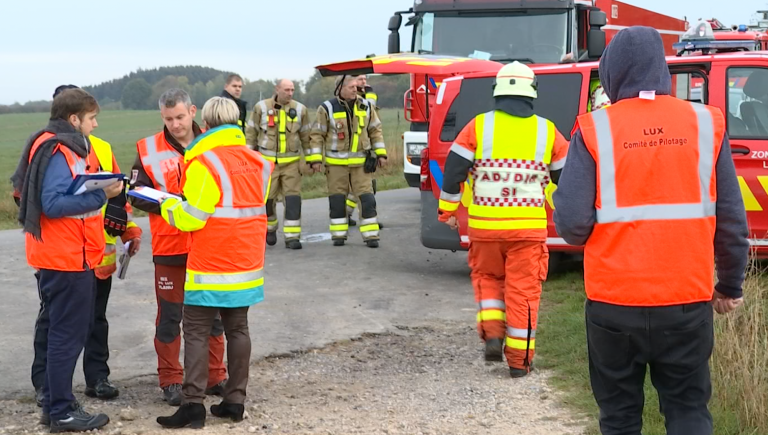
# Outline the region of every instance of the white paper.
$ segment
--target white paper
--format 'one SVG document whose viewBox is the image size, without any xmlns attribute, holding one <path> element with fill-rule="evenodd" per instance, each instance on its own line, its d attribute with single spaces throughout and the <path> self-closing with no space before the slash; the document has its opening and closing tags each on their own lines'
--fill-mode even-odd
<svg viewBox="0 0 768 435">
<path fill-rule="evenodd" d="M 103 180 L 93 179 L 85 181 L 81 187 L 75 192 L 75 195 L 80 195 L 86 192 L 105 188 L 110 186 L 120 181 L 121 180 L 115 179 L 111 179 Z"/>
<path fill-rule="evenodd" d="M 118 278 L 122 280 L 122 279 L 126 279 L 125 278 L 131 257 L 130 258 L 129 252 L 132 241 L 129 241 L 124 244 L 123 251 L 119 261 Z"/>
<path fill-rule="evenodd" d="M 138 187 L 131 191 L 129 191 L 129 195 L 135 196 L 139 196 L 145 199 L 160 203 L 165 199 L 173 198 L 181 200 L 179 196 L 162 191 L 147 187 L 142 186 Z"/>
<path fill-rule="evenodd" d="M 640 91 L 639 94 L 639 98 L 642 99 L 651 100 L 655 100 L 655 92 L 657 91 Z"/>
<path fill-rule="evenodd" d="M 490 60 L 492 55 L 493 54 L 486 52 L 477 50 L 473 50 L 475 51 L 467 57 L 472 58 L 484 60 Z"/>
</svg>

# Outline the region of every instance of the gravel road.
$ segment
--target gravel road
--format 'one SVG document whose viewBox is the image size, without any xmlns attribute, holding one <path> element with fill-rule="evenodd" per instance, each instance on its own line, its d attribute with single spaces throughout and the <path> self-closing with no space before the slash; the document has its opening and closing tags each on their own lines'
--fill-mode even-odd
<svg viewBox="0 0 768 435">
<path fill-rule="evenodd" d="M 185 430 L 164 431 L 155 423 L 155 416 L 173 413 L 175 409 L 162 403 L 154 376 L 143 376 L 120 382 L 121 397 L 106 404 L 78 394 L 87 410 L 106 412 L 113 421 L 99 433 L 118 435 L 181 434 L 188 433 L 231 434 L 246 433 L 269 434 L 490 434 L 582 434 L 582 423 L 557 403 L 558 394 L 547 386 L 547 374 L 537 371 L 522 379 L 510 379 L 505 363 L 485 363 L 481 357 L 481 347 L 473 327 L 461 324 L 445 324 L 428 328 L 398 328 L 397 332 L 379 335 L 366 334 L 354 339 L 335 343 L 324 348 L 268 357 L 252 365 L 247 401 L 248 419 L 237 424 L 209 416 L 204 431 Z M 46 433 L 43 427 L 36 425 L 39 411 L 30 397 L 0 402 L 0 434 Z M 217 403 L 219 398 L 208 398 L 207 405 Z"/>
</svg>

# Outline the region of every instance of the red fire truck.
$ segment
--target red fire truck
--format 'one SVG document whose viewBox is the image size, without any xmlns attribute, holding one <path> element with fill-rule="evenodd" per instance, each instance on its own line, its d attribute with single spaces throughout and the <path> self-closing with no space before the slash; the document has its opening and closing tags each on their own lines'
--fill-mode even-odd
<svg viewBox="0 0 768 435">
<path fill-rule="evenodd" d="M 727 127 L 750 228 L 750 242 L 759 257 L 768 258 L 768 202 L 768 52 L 744 52 L 691 56 L 668 56 L 667 60 L 673 79 L 673 93 L 676 97 L 717 107 L 726 115 Z M 444 164 L 451 145 L 462 128 L 475 116 L 493 108 L 492 86 L 496 73 L 503 65 L 497 62 L 460 58 L 442 58 L 413 55 L 407 58 L 377 63 L 369 59 L 317 67 L 324 76 L 345 73 L 410 74 L 427 74 L 431 68 L 438 74 L 455 74 L 442 82 L 430 111 L 429 124 L 429 146 L 422 151 L 420 164 L 421 216 L 421 241 L 424 246 L 432 249 L 467 250 L 469 242 L 467 231 L 467 208 L 472 199 L 469 179 L 465 186 L 459 213 L 459 232 L 454 231 L 437 220 L 438 199 L 440 194 Z M 532 67 L 537 74 L 539 94 L 534 103 L 535 112 L 553 121 L 566 138 L 570 138 L 570 132 L 578 115 L 587 111 L 590 85 L 598 76 L 598 62 L 581 62 L 561 65 L 536 65 Z M 549 246 L 554 269 L 557 262 L 567 254 L 580 254 L 582 248 L 568 245 L 557 234 L 552 220 L 551 195 L 555 185 L 548 187 Z M 691 85 L 698 81 L 702 84 L 698 89 Z M 465 74 L 460 73 L 462 68 L 468 69 Z"/>
<path fill-rule="evenodd" d="M 661 33 L 669 55 L 675 54 L 671 47 L 687 29 L 687 22 L 614 0 L 415 0 L 413 7 L 407 11 L 396 12 L 389 22 L 389 54 L 400 53 L 400 29 L 404 15 L 410 15 L 405 25 L 413 27 L 411 46 L 411 53 L 444 56 L 472 57 L 505 63 L 516 60 L 532 64 L 556 64 L 566 62 L 580 62 L 598 59 L 614 34 L 624 28 L 634 25 L 644 25 L 655 28 Z M 417 187 L 419 183 L 420 152 L 426 147 L 429 115 L 440 84 L 446 77 L 435 74 L 411 74 L 411 87 L 404 96 L 405 118 L 411 122 L 411 130 L 404 133 L 404 172 L 410 186 Z"/>
</svg>

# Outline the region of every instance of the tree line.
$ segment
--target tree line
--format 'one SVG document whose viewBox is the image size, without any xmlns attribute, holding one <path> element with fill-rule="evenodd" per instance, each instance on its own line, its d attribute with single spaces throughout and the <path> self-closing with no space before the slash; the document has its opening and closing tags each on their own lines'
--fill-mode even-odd
<svg viewBox="0 0 768 435">
<path fill-rule="evenodd" d="M 140 69 L 123 77 L 96 85 L 82 87 L 96 98 L 103 110 L 158 110 L 158 98 L 165 90 L 177 87 L 186 90 L 190 95 L 194 104 L 200 107 L 210 98 L 221 94 L 229 72 L 198 66 L 176 66 L 144 70 Z M 308 80 L 293 80 L 295 87 L 294 99 L 314 109 L 334 94 L 335 77 L 322 78 L 316 71 Z M 378 95 L 378 103 L 380 107 L 388 107 L 401 108 L 403 104 L 403 95 L 409 87 L 409 75 L 395 75 L 393 76 L 370 76 L 368 81 Z M 244 86 L 241 98 L 246 101 L 250 111 L 260 99 L 272 97 L 277 79 L 269 80 L 261 79 L 253 81 L 244 78 Z M 0 105 L 0 114 L 17 113 L 45 112 L 50 110 L 51 101 L 42 100 L 28 102 L 24 104 Z"/>
</svg>

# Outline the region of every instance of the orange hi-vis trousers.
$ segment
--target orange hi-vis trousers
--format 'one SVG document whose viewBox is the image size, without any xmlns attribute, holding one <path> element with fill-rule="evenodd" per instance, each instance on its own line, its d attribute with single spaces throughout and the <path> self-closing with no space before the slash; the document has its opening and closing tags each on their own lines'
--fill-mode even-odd
<svg viewBox="0 0 768 435">
<path fill-rule="evenodd" d="M 549 253 L 545 241 L 527 240 L 515 240 L 511 241 L 471 241 L 468 258 L 478 311 L 477 317 L 478 331 L 481 339 L 505 338 L 505 355 L 509 366 L 518 369 L 529 369 L 535 353 L 535 338 L 539 305 L 543 282 L 547 277 Z"/>
</svg>

